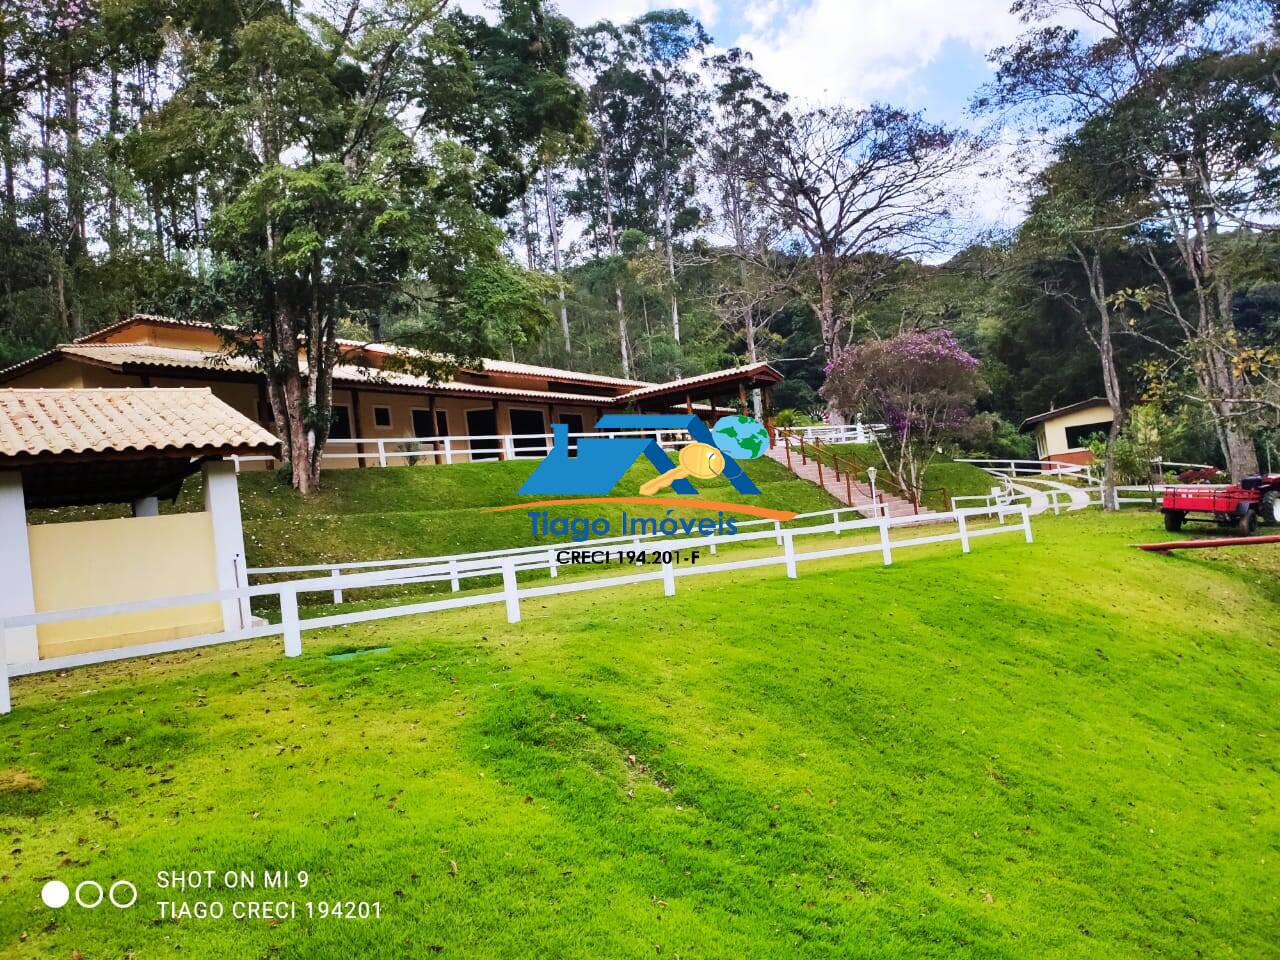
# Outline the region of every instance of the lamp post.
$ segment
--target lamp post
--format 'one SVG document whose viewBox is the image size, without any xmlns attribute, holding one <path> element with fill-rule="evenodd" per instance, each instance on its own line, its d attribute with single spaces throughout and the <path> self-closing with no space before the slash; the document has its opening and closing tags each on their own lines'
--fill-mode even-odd
<svg viewBox="0 0 1280 960">
<path fill-rule="evenodd" d="M 876 514 L 878 517 L 880 513 L 875 483 L 877 474 L 877 469 L 873 466 L 867 468 L 867 474 L 871 493 L 872 503 L 876 508 Z"/>
</svg>

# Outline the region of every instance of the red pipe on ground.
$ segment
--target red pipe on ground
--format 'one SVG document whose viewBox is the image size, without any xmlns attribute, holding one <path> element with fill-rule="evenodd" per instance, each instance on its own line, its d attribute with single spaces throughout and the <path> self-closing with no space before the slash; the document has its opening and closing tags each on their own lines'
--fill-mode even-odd
<svg viewBox="0 0 1280 960">
<path fill-rule="evenodd" d="M 1138 544 L 1134 545 L 1139 549 L 1152 552 L 1165 552 L 1182 549 L 1212 548 L 1255 545 L 1269 543 L 1280 543 L 1280 535 L 1267 535 L 1269 536 L 1225 538 L 1203 540 L 1183 541 L 1149 544 Z"/>
</svg>

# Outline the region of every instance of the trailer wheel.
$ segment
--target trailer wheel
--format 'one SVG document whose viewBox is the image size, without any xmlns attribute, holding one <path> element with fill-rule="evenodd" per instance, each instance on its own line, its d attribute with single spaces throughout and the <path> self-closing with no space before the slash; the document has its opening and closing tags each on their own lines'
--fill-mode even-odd
<svg viewBox="0 0 1280 960">
<path fill-rule="evenodd" d="M 1262 521 L 1270 525 L 1280 525 L 1280 491 L 1272 489 L 1263 495 L 1259 507 L 1259 511 Z"/>
<path fill-rule="evenodd" d="M 1185 513 L 1181 511 L 1171 510 L 1163 510 L 1165 530 L 1169 532 L 1178 532 L 1182 529 L 1185 519 Z"/>
<path fill-rule="evenodd" d="M 1235 529 L 1238 535 L 1243 536 L 1252 536 L 1256 530 L 1258 521 L 1258 515 L 1254 510 L 1249 509 L 1239 517 L 1235 525 Z"/>
</svg>

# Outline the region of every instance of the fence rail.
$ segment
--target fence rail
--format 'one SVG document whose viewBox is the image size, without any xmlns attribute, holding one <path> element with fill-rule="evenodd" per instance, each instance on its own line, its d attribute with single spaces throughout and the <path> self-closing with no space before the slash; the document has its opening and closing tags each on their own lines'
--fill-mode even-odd
<svg viewBox="0 0 1280 960">
<path fill-rule="evenodd" d="M 380 467 L 428 463 L 432 464 L 545 457 L 553 447 L 554 435 L 550 433 L 529 434 L 457 435 L 420 437 L 332 438 L 327 441 L 321 462 L 332 464 L 338 461 L 363 463 Z M 689 441 L 686 430 L 641 431 L 635 430 L 585 431 L 568 434 L 571 444 L 583 438 L 606 437 L 653 436 L 663 448 L 675 448 Z M 237 473 L 246 464 L 277 461 L 270 456 L 232 456 Z"/>
<path fill-rule="evenodd" d="M 520 600 L 626 585 L 662 581 L 665 596 L 673 596 L 679 578 L 782 564 L 789 578 L 795 579 L 799 562 L 878 552 L 886 565 L 893 563 L 893 551 L 920 545 L 959 541 L 964 553 L 970 552 L 972 539 L 1022 529 L 1027 543 L 1033 540 L 1029 510 L 1024 506 L 1011 507 L 964 509 L 927 516 L 929 524 L 956 523 L 956 532 L 891 540 L 894 528 L 923 526 L 921 518 L 880 518 L 843 521 L 835 510 L 830 523 L 797 528 L 769 529 L 731 535 L 663 539 L 663 554 L 780 538 L 781 554 L 684 567 L 665 561 L 658 570 L 619 576 L 596 577 L 553 585 L 521 588 L 518 573 L 558 564 L 557 553 L 584 546 L 580 544 L 536 548 L 539 556 L 519 560 L 512 555 L 438 559 L 421 565 L 255 585 L 236 589 L 6 617 L 0 621 L 0 714 L 11 712 L 9 678 L 246 640 L 280 636 L 286 657 L 301 655 L 303 631 L 490 604 L 504 604 L 509 623 L 520 622 Z M 7 630 L 178 606 L 275 596 L 281 612 L 281 623 L 256 625 L 243 629 L 45 659 L 22 664 L 9 664 L 4 639 Z M 339 598 L 344 590 L 445 580 L 460 582 L 498 574 L 502 577 L 502 590 L 303 619 L 298 612 L 298 595 L 333 591 Z M 872 529 L 880 534 L 875 542 L 797 553 L 797 538 Z M 970 519 L 994 514 L 1002 521 L 998 527 L 968 529 Z M 1020 515 L 1020 525 L 1004 525 L 1005 515 Z"/>
<path fill-rule="evenodd" d="M 826 443 L 857 443 L 862 444 L 872 442 L 873 435 L 885 432 L 888 428 L 883 424 L 864 424 L 859 420 L 852 424 L 839 425 L 825 424 L 781 427 L 777 428 L 778 434 L 792 437 L 798 440 L 819 441 Z"/>
</svg>

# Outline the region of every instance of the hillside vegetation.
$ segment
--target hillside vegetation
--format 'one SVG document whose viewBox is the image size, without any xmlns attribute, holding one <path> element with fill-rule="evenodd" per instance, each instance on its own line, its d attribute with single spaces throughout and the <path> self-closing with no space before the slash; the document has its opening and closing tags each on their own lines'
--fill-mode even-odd
<svg viewBox="0 0 1280 960">
<path fill-rule="evenodd" d="M 321 494 L 305 500 L 267 474 L 244 474 L 241 478 L 242 507 L 250 565 L 263 566 L 444 555 L 530 545 L 530 521 L 524 511 L 486 512 L 488 508 L 547 498 L 518 496 L 516 492 L 538 461 L 518 460 L 505 462 L 337 471 L 326 472 Z M 742 496 L 723 478 L 697 482 L 700 497 L 800 512 L 829 509 L 839 504 L 815 485 L 796 478 L 773 461 L 763 460 L 744 465 L 761 490 L 761 496 Z M 637 496 L 640 485 L 657 474 L 653 467 L 644 462 L 633 467 L 612 493 L 617 496 Z M 588 514 L 618 520 L 623 507 L 593 504 Z M 655 510 L 627 506 L 630 516 L 655 515 Z"/>
</svg>

